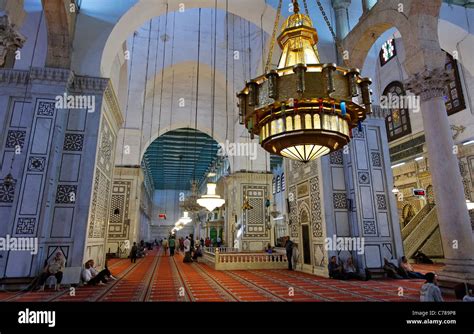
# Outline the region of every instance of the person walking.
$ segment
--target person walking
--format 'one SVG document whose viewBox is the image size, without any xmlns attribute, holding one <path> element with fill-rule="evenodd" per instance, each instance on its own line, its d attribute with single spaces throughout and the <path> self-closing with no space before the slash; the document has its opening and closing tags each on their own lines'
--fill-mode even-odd
<svg viewBox="0 0 474 334">
<path fill-rule="evenodd" d="M 289 270 L 293 270 L 292 262 L 293 250 L 293 242 L 291 241 L 289 236 L 287 236 L 285 245 L 286 253 L 288 264 L 288 268 Z"/>
<path fill-rule="evenodd" d="M 175 248 L 176 244 L 175 243 L 175 238 L 173 237 L 171 238 L 170 238 L 169 242 L 170 256 L 174 256 Z"/>
<path fill-rule="evenodd" d="M 167 239 L 165 237 L 162 243 L 163 251 L 165 257 L 167 255 L 167 251 L 169 246 L 169 243 Z"/>
<path fill-rule="evenodd" d="M 184 241 L 184 249 L 185 255 L 183 261 L 185 263 L 193 262 L 192 258 L 191 257 L 191 241 L 188 235 Z"/>
<path fill-rule="evenodd" d="M 135 243 L 137 242 L 134 242 L 132 247 L 131 250 L 130 255 L 131 263 L 135 263 L 137 258 L 138 248 L 137 244 Z"/>
</svg>

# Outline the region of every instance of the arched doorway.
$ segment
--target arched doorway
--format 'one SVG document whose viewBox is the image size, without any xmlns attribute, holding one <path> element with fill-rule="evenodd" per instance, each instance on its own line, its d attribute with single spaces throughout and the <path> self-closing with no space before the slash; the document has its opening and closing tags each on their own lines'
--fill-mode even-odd
<svg viewBox="0 0 474 334">
<path fill-rule="evenodd" d="M 310 220 L 310 216 L 308 208 L 304 206 L 300 211 L 300 215 L 299 219 L 301 232 L 301 242 L 300 253 L 302 250 L 302 257 L 301 257 L 303 265 L 311 265 L 311 243 Z"/>
</svg>

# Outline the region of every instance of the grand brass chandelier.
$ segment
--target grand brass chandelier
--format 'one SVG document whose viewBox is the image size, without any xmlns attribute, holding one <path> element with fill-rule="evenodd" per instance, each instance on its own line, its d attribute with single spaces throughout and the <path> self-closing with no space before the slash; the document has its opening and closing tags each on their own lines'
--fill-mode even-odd
<svg viewBox="0 0 474 334">
<path fill-rule="evenodd" d="M 318 35 L 309 16 L 299 12 L 298 1 L 293 0 L 294 12 L 283 25 L 277 40 L 282 52 L 277 70 L 268 70 L 268 63 L 264 74 L 246 83 L 246 87 L 237 94 L 239 110 L 240 122 L 245 125 L 252 137 L 259 136 L 261 146 L 268 152 L 292 159 L 307 162 L 339 149 L 348 144 L 352 135 L 352 129 L 360 125 L 368 113 L 371 113 L 370 79 L 361 77 L 360 70 L 341 67 L 331 63 L 321 65 L 317 48 Z M 277 28 L 281 7 L 280 3 L 275 28 Z"/>
</svg>

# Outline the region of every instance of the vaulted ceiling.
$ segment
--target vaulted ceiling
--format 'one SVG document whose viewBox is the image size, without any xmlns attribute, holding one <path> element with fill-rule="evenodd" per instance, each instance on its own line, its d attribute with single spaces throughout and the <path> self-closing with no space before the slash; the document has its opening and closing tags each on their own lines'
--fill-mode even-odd
<svg viewBox="0 0 474 334">
<path fill-rule="evenodd" d="M 165 189 L 190 190 L 190 182 L 195 178 L 198 182 L 204 178 L 208 168 L 217 157 L 218 144 L 213 138 L 202 132 L 189 128 L 180 128 L 166 133 L 155 140 L 147 149 L 144 155 L 143 164 L 147 172 L 151 176 L 155 189 Z"/>
</svg>

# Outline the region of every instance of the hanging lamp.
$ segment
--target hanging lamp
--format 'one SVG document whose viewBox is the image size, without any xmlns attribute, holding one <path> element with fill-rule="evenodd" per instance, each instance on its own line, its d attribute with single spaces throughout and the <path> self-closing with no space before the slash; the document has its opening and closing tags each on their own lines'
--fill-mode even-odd
<svg viewBox="0 0 474 334">
<path fill-rule="evenodd" d="M 260 137 L 260 144 L 268 152 L 299 161 L 307 162 L 339 149 L 348 144 L 352 135 L 352 129 L 356 127 L 361 131 L 361 123 L 371 111 L 370 85 L 372 81 L 368 78 L 362 78 L 358 69 L 340 67 L 335 64 L 321 64 L 317 49 L 318 35 L 309 16 L 299 12 L 298 2 L 293 0 L 294 12 L 283 25 L 277 40 L 282 52 L 277 70 L 268 71 L 268 66 L 264 74 L 248 82 L 244 90 L 237 94 L 239 110 L 240 122 L 245 125 L 252 137 L 256 135 Z M 360 96 L 361 102 L 355 101 Z"/>
<path fill-rule="evenodd" d="M 187 224 L 191 222 L 192 220 L 192 219 L 189 215 L 188 211 L 184 211 L 183 214 L 183 218 L 182 216 L 179 220 L 179 222 L 181 222 L 186 225 Z"/>
<path fill-rule="evenodd" d="M 200 197 L 197 201 L 197 202 L 200 206 L 205 207 L 208 211 L 212 212 L 215 209 L 225 204 L 225 200 L 220 197 L 220 196 L 216 194 L 216 183 L 212 183 L 211 182 L 207 183 L 207 194 Z"/>
<path fill-rule="evenodd" d="M 222 206 L 225 204 L 225 200 L 216 194 L 216 188 L 217 184 L 212 182 L 207 182 L 207 194 L 200 197 L 197 202 L 200 206 L 205 207 L 208 211 L 212 212 L 213 210 Z M 214 42 L 214 50 L 212 85 L 212 91 L 211 108 L 212 112 L 211 125 L 211 137 L 215 136 L 214 135 L 214 124 L 215 102 L 216 73 L 216 66 L 217 34 L 217 29 L 215 29 Z M 216 2 L 216 6 L 214 9 L 215 13 L 214 20 L 214 27 L 217 28 L 217 0 Z M 198 40 L 200 41 L 200 32 Z M 199 48 L 198 50 L 198 56 L 199 54 Z M 198 80 L 199 83 L 199 77 Z"/>
</svg>

